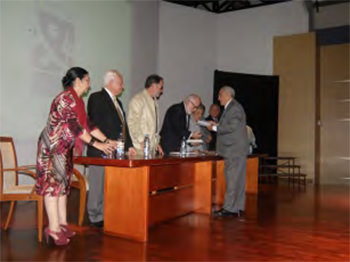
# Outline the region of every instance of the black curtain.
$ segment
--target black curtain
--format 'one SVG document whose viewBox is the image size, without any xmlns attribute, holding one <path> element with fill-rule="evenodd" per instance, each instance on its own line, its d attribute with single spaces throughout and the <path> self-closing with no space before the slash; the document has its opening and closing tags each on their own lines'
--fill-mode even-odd
<svg viewBox="0 0 350 262">
<path fill-rule="evenodd" d="M 269 76 L 234 73 L 215 70 L 214 77 L 214 93 L 213 102 L 218 103 L 217 99 L 219 90 L 222 86 L 227 85 L 232 86 L 236 92 L 236 100 L 241 103 L 246 113 L 247 119 L 247 124 L 252 128 L 255 135 L 258 148 L 253 151 L 256 153 L 267 153 L 272 156 L 277 156 L 278 114 L 278 89 L 279 81 L 278 76 Z"/>
</svg>

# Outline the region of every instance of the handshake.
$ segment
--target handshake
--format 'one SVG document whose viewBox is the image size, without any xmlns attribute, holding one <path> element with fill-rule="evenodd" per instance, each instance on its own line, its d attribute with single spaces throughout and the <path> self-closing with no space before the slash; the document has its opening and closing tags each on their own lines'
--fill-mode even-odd
<svg viewBox="0 0 350 262">
<path fill-rule="evenodd" d="M 207 129 L 210 131 L 217 131 L 217 123 L 214 121 L 208 121 L 209 126 L 208 124 Z"/>
<path fill-rule="evenodd" d="M 210 131 L 216 131 L 217 125 L 217 123 L 216 122 L 211 120 L 207 121 L 200 120 L 199 122 L 198 120 L 198 124 L 201 126 L 205 127 Z"/>
</svg>

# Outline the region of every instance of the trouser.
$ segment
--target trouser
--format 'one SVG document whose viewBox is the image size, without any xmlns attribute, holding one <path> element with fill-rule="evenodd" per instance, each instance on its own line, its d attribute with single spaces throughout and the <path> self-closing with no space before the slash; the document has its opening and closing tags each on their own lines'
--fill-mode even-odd
<svg viewBox="0 0 350 262">
<path fill-rule="evenodd" d="M 232 212 L 245 211 L 245 195 L 246 173 L 246 156 L 234 156 L 236 157 L 225 158 L 224 160 L 225 166 L 224 171 L 225 175 L 226 189 L 223 208 L 228 211 Z"/>
<path fill-rule="evenodd" d="M 89 184 L 89 190 L 87 202 L 87 209 L 90 222 L 95 223 L 104 220 L 104 166 L 93 166 L 92 164 L 89 168 L 89 174 L 88 178 Z"/>
</svg>

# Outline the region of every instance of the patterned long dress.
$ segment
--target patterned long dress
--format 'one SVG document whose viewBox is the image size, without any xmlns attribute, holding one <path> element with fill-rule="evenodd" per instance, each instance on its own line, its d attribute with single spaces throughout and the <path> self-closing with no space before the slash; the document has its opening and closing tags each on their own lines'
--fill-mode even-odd
<svg viewBox="0 0 350 262">
<path fill-rule="evenodd" d="M 58 95 L 52 102 L 46 127 L 42 131 L 38 141 L 37 162 L 36 166 L 37 170 L 36 192 L 40 195 L 51 196 L 67 195 L 70 191 L 71 177 L 73 166 L 73 148 L 76 140 L 83 132 L 85 128 L 81 123 L 87 123 L 79 120 L 76 108 L 80 98 L 76 94 L 72 87 Z"/>
</svg>

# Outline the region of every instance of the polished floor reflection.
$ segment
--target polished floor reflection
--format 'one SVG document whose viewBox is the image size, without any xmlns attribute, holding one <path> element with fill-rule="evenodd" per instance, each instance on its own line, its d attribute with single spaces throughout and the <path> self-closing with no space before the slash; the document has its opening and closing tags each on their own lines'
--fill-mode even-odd
<svg viewBox="0 0 350 262">
<path fill-rule="evenodd" d="M 14 217 L 8 232 L 1 231 L 1 261 L 164 261 L 349 261 L 350 257 L 349 252 L 349 187 L 331 186 L 316 189 L 309 184 L 305 190 L 291 190 L 282 185 L 262 185 L 257 198 L 253 196 L 248 196 L 248 202 L 247 212 L 244 218 L 213 218 L 205 215 L 193 214 L 172 220 L 168 222 L 152 227 L 149 233 L 149 242 L 145 244 L 105 235 L 97 229 L 92 229 L 87 224 L 80 228 L 75 225 L 71 225 L 78 233 L 69 246 L 59 248 L 38 243 L 35 219 L 36 210 L 33 202 L 21 203 L 16 206 Z M 73 223 L 77 224 L 78 208 L 78 192 L 73 191 L 70 198 L 69 209 L 70 213 L 69 220 Z M 2 228 L 4 223 L 9 205 L 4 203 L 0 207 Z"/>
</svg>

